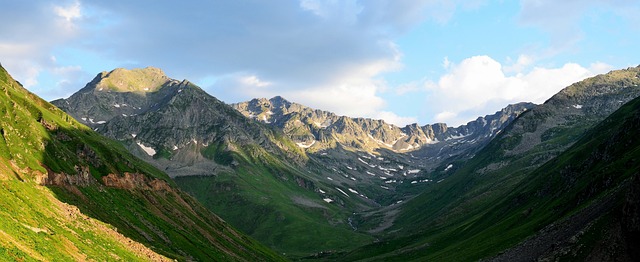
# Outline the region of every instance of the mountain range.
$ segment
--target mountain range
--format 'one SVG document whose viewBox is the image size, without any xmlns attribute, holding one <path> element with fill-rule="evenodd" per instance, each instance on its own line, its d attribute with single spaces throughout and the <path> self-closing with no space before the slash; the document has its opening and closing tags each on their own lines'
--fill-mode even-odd
<svg viewBox="0 0 640 262">
<path fill-rule="evenodd" d="M 380 120 L 339 116 L 330 112 L 314 109 L 295 103 L 290 102 L 279 96 L 267 100 L 263 98 L 231 105 L 247 117 L 267 124 L 281 130 L 299 146 L 310 152 L 315 152 L 327 149 L 335 148 L 337 144 L 344 148 L 355 151 L 362 151 L 372 153 L 384 149 L 397 153 L 403 153 L 410 152 L 415 158 L 428 158 L 425 162 L 433 166 L 450 157 L 454 156 L 469 155 L 489 141 L 517 116 L 535 105 L 531 103 L 521 103 L 508 106 L 492 115 L 480 117 L 473 121 L 461 126 L 452 128 L 443 123 L 420 126 L 416 124 L 399 127 Z"/>
<path fill-rule="evenodd" d="M 534 105 L 525 103 L 510 106 L 501 111 L 457 128 L 449 128 L 443 124 L 400 128 L 380 120 L 344 117 L 292 103 L 280 97 L 228 106 L 189 82 L 167 78 L 157 67 L 131 70 L 121 69 L 100 73 L 80 91 L 67 99 L 51 102 L 105 136 L 121 141 L 132 153 L 150 162 L 173 177 L 181 188 L 197 197 L 207 206 L 235 226 L 284 253 L 300 255 L 332 249 L 345 250 L 371 241 L 371 237 L 354 230 L 355 226 L 350 217 L 355 212 L 361 212 L 402 201 L 413 194 L 402 188 L 405 181 L 411 187 L 420 182 L 426 184 L 431 180 L 420 175 L 447 159 L 469 157 L 519 114 Z M 304 240 L 305 246 L 300 246 L 300 241 L 289 243 L 281 239 L 324 234 L 328 235 Z M 275 233 L 271 230 L 277 224 L 291 225 Z M 431 161 L 415 161 L 429 155 Z M 337 243 L 337 239 L 357 239 Z M 258 117 L 245 117 L 241 113 Z M 412 154 L 397 154 L 408 151 Z"/>
<path fill-rule="evenodd" d="M 192 206 L 202 205 L 220 216 L 231 225 L 291 259 L 342 260 L 509 260 L 637 260 L 638 202 L 637 132 L 640 89 L 640 67 L 617 70 L 573 84 L 540 105 L 525 103 L 510 105 L 492 115 L 484 116 L 456 128 L 442 124 L 395 126 L 380 120 L 347 117 L 311 108 L 277 97 L 227 105 L 187 80 L 170 79 L 159 68 L 142 69 L 119 69 L 101 73 L 71 97 L 51 102 L 79 122 L 51 106 L 64 121 L 76 125 L 109 148 L 87 150 L 77 144 L 75 153 L 53 154 L 43 165 L 49 175 L 36 180 L 57 190 L 61 186 L 47 181 L 78 181 L 81 194 L 60 194 L 67 203 L 79 206 L 84 213 L 98 212 L 91 203 L 105 201 L 99 194 L 82 191 L 95 185 L 78 177 L 96 177 L 99 190 L 133 184 L 141 187 L 157 185 L 151 177 L 135 182 L 124 182 L 110 173 L 141 179 L 142 170 L 163 181 L 175 192 L 186 191 L 199 202 L 182 193 L 176 193 Z M 249 239 L 233 245 L 256 251 L 254 257 L 241 259 L 282 259 Z M 131 222 L 123 222 L 106 215 L 96 215 L 112 225 L 137 225 L 140 211 L 135 211 Z M 107 153 L 132 159 L 121 164 L 121 158 L 107 158 L 108 167 L 91 157 Z M 51 121 L 36 114 L 31 113 L 45 130 Z M 183 259 L 191 253 L 181 249 L 167 256 Z M 74 134 L 52 136 L 64 141 Z M 75 158 L 86 165 L 71 166 Z M 82 194 L 94 197 L 82 203 Z M 114 140 L 100 139 L 94 131 Z M 38 160 L 28 165 L 36 171 Z M 50 174 L 81 174 L 72 177 Z M 215 216 L 202 209 L 204 216 Z"/>
</svg>

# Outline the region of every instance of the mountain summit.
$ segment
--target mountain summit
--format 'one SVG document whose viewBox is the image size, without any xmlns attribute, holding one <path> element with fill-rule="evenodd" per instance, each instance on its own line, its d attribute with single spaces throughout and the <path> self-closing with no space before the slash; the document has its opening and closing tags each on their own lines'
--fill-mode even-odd
<svg viewBox="0 0 640 262">
<path fill-rule="evenodd" d="M 91 82 L 95 82 L 95 88 L 99 91 L 130 92 L 154 92 L 167 83 L 172 81 L 161 69 L 153 67 L 149 67 L 142 69 L 135 69 L 129 70 L 122 68 L 118 68 L 109 72 L 102 72 Z"/>
</svg>

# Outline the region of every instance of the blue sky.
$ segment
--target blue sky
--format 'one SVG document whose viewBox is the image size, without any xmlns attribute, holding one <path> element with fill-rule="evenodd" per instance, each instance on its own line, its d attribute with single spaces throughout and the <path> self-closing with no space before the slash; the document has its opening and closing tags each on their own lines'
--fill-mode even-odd
<svg viewBox="0 0 640 262">
<path fill-rule="evenodd" d="M 400 125 L 416 122 L 422 125 L 441 121 L 455 126 L 496 111 L 509 104 L 525 101 L 541 103 L 567 85 L 593 75 L 640 64 L 640 15 L 640 2 L 633 0 L 571 0 L 561 1 L 541 0 L 499 1 L 479 0 L 400 0 L 392 1 L 374 0 L 204 1 L 99 1 L 95 0 L 35 1 L 0 0 L 0 63 L 30 90 L 48 100 L 68 96 L 81 88 L 98 73 L 119 67 L 132 68 L 152 66 L 161 68 L 172 78 L 190 80 L 225 102 L 233 103 L 257 97 L 283 96 L 292 101 L 349 116 L 379 118 Z"/>
</svg>

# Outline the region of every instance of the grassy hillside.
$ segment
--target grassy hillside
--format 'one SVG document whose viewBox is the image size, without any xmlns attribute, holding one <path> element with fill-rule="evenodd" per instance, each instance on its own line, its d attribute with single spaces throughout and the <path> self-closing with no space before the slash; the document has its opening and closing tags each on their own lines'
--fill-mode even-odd
<svg viewBox="0 0 640 262">
<path fill-rule="evenodd" d="M 166 174 L 134 157 L 118 144 L 102 137 L 55 107 L 27 91 L 0 67 L 0 187 L 0 256 L 9 260 L 105 260 L 142 261 L 167 259 L 188 260 L 281 260 L 278 255 L 233 229 L 190 197 L 176 188 Z"/>
<path fill-rule="evenodd" d="M 224 214 L 225 219 L 231 221 L 241 230 L 260 240 L 265 244 L 294 259 L 307 256 L 320 251 L 346 251 L 371 242 L 373 238 L 363 233 L 354 231 L 347 223 L 349 214 L 344 212 L 344 206 L 354 206 L 357 200 L 334 198 L 337 202 L 329 204 L 322 200 L 318 191 L 337 193 L 335 189 L 313 181 L 294 166 L 288 165 L 262 151 L 258 160 L 248 154 L 235 156 L 234 161 L 240 162 L 232 172 L 221 172 L 213 176 L 183 176 L 174 178 L 178 185 L 216 213 Z"/>
<path fill-rule="evenodd" d="M 637 162 L 640 155 L 637 133 L 640 111 L 640 101 L 636 99 L 621 108 L 603 122 L 590 128 L 599 115 L 604 115 L 606 110 L 598 110 L 595 117 L 589 111 L 637 94 L 637 83 L 622 80 L 635 78 L 637 68 L 617 72 L 576 84 L 559 94 L 560 99 L 550 99 L 551 104 L 524 114 L 471 160 L 453 174 L 403 206 L 402 212 L 393 227 L 398 233 L 388 235 L 386 240 L 352 252 L 346 259 L 379 259 L 405 261 L 410 260 L 428 260 L 469 261 L 498 255 L 503 249 L 514 248 L 495 258 L 510 261 L 517 259 L 529 260 L 547 257 L 579 259 L 592 258 L 610 260 L 617 256 L 631 256 L 628 246 L 638 242 L 632 236 L 637 233 L 638 225 L 628 221 L 638 221 L 637 208 L 637 201 L 628 196 L 637 194 Z M 617 90 L 622 90 L 608 95 L 602 93 L 589 97 L 589 90 Z M 579 106 L 567 109 L 578 103 L 588 104 L 587 113 L 573 113 Z M 534 143 L 537 135 L 542 135 L 541 142 Z M 573 99 L 590 100 L 590 104 Z M 526 239 L 519 247 L 512 247 Z"/>
</svg>

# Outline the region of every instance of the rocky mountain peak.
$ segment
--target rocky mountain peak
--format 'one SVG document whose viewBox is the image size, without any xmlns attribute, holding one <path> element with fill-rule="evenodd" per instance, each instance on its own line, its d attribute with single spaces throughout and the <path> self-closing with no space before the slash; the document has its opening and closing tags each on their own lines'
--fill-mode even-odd
<svg viewBox="0 0 640 262">
<path fill-rule="evenodd" d="M 268 100 L 274 107 L 287 107 L 291 105 L 292 103 L 284 98 L 280 96 L 276 96 Z"/>
<path fill-rule="evenodd" d="M 341 116 L 325 111 L 310 108 L 303 105 L 288 101 L 279 96 L 268 99 L 262 98 L 231 105 L 237 110 L 247 117 L 282 130 L 286 134 L 302 148 L 312 152 L 334 147 L 339 143 L 344 147 L 373 152 L 379 149 L 389 149 L 396 152 L 411 152 L 428 147 L 427 151 L 442 152 L 443 147 L 447 147 L 455 145 L 456 149 L 449 153 L 453 155 L 459 151 L 467 151 L 459 144 L 464 142 L 474 147 L 483 145 L 519 114 L 531 108 L 534 104 L 526 103 L 511 105 L 493 115 L 483 117 L 456 128 L 450 128 L 443 123 L 421 126 L 417 124 L 408 125 L 403 128 L 379 120 Z"/>
<path fill-rule="evenodd" d="M 172 81 L 175 81 L 166 76 L 164 72 L 161 69 L 153 67 L 146 67 L 148 68 L 136 69 L 130 69 L 118 68 L 108 72 L 103 72 L 97 75 L 93 82 L 95 82 L 95 90 L 100 91 L 131 92 L 143 92 L 143 93 L 156 91 L 165 84 Z"/>
</svg>

